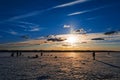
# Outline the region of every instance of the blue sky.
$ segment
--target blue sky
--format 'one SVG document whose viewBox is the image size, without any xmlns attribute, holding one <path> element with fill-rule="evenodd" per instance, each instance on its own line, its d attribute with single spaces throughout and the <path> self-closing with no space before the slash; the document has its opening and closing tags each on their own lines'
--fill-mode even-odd
<svg viewBox="0 0 120 80">
<path fill-rule="evenodd" d="M 79 29 L 83 28 L 87 33 L 96 33 L 105 32 L 113 30 L 120 30 L 120 0 L 33 0 L 0 0 L 0 43 L 6 43 L 23 41 L 26 40 L 20 37 L 23 36 L 27 36 L 31 39 L 36 39 L 40 37 L 41 36 L 55 35 L 62 34 L 68 34 L 70 33 L 70 29 L 68 28 L 64 28 L 65 25 L 68 25 L 73 27 L 73 29 Z"/>
</svg>

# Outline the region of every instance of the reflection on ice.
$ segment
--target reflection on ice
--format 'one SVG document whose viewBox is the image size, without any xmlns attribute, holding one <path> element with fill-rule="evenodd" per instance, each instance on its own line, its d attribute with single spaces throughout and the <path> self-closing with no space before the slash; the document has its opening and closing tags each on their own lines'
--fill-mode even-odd
<svg viewBox="0 0 120 80">
<path fill-rule="evenodd" d="M 47 80 L 45 79 L 52 80 L 90 80 L 92 79 L 97 80 L 95 79 L 100 80 L 104 79 L 107 80 L 111 79 L 114 80 L 119 80 L 120 78 L 120 72 L 119 68 L 114 67 L 116 66 L 118 67 L 120 66 L 119 62 L 120 58 L 119 59 L 120 55 L 119 53 L 111 53 L 108 57 L 108 54 L 106 53 L 96 53 L 96 58 L 97 60 L 92 60 L 92 55 L 91 53 L 69 52 L 64 52 L 66 53 L 60 52 L 62 53 L 44 53 L 41 57 L 39 53 L 22 53 L 25 55 L 21 57 L 10 57 L 10 53 L 0 53 L 0 79 L 3 80 L 21 80 L 25 79 L 30 80 Z M 37 54 L 40 57 L 36 58 L 29 58 L 26 56 L 33 56 Z M 57 58 L 54 57 L 57 56 Z M 98 59 L 100 61 L 97 61 Z M 98 62 L 101 61 L 103 62 Z M 113 66 L 110 66 L 111 65 Z"/>
</svg>

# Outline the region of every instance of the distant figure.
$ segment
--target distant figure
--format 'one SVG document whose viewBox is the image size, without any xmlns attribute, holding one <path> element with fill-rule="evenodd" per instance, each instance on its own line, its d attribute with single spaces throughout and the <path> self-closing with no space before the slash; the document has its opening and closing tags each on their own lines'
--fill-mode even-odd
<svg viewBox="0 0 120 80">
<path fill-rule="evenodd" d="M 94 61 L 95 59 L 95 52 L 92 53 L 93 59 Z"/>
<path fill-rule="evenodd" d="M 57 58 L 57 56 L 53 57 L 56 58 Z"/>
<path fill-rule="evenodd" d="M 41 56 L 43 56 L 43 52 L 41 52 Z"/>
<path fill-rule="evenodd" d="M 11 57 L 14 57 L 14 52 L 12 52 L 11 55 Z"/>
<path fill-rule="evenodd" d="M 35 56 L 34 58 L 38 58 L 40 56 L 36 55 Z"/>
<path fill-rule="evenodd" d="M 19 56 L 19 52 L 17 50 L 16 56 L 18 57 Z"/>
<path fill-rule="evenodd" d="M 22 56 L 22 52 L 19 52 L 19 56 Z"/>
</svg>

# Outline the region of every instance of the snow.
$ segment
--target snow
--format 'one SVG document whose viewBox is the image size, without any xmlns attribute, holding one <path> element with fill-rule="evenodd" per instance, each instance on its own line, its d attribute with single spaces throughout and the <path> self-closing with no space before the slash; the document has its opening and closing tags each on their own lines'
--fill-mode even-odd
<svg viewBox="0 0 120 80">
<path fill-rule="evenodd" d="M 16 57 L 10 57 L 10 54 L 12 53 L 0 53 L 0 80 L 120 80 L 120 73 L 120 54 L 116 52 L 112 53 L 111 52 L 108 56 L 107 52 L 96 53 L 96 60 L 94 60 L 93 61 L 91 52 L 87 53 L 75 52 L 55 52 L 52 52 L 48 53 L 44 53 L 44 56 L 40 56 L 40 53 L 27 53 L 23 53 L 24 56 Z M 37 54 L 39 55 L 39 58 L 28 58 L 28 56 L 32 56 L 36 55 Z"/>
</svg>

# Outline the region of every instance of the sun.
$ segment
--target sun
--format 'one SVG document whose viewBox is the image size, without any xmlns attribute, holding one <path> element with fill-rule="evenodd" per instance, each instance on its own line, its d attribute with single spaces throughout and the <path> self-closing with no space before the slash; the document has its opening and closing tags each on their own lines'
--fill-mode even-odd
<svg viewBox="0 0 120 80">
<path fill-rule="evenodd" d="M 77 42 L 78 41 L 76 36 L 74 35 L 70 35 L 69 37 L 68 35 L 66 42 L 71 43 L 69 44 L 73 44 Z"/>
</svg>

